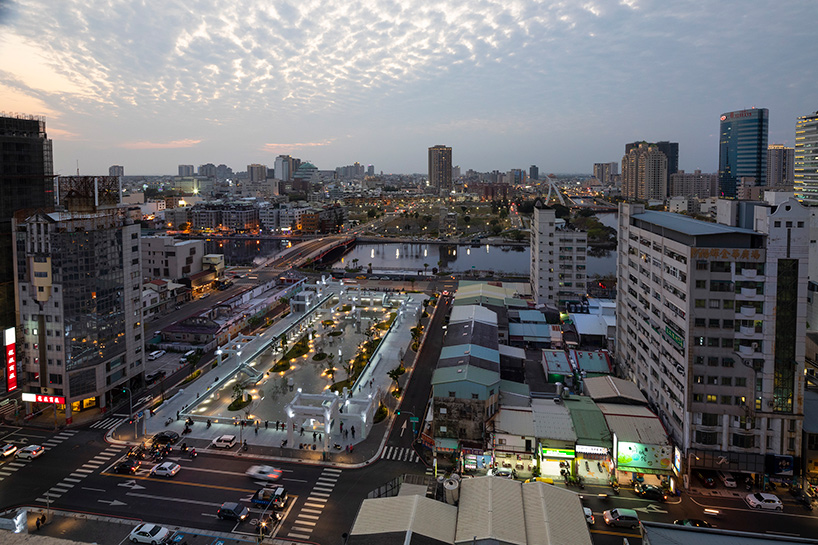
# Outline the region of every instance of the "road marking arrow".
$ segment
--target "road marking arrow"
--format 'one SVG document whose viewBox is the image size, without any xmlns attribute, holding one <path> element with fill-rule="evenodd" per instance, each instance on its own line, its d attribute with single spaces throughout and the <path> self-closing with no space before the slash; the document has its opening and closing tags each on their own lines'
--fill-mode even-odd
<svg viewBox="0 0 818 545">
<path fill-rule="evenodd" d="M 130 488 L 134 490 L 145 489 L 145 487 L 137 484 L 135 480 L 130 480 L 123 483 L 119 483 L 118 486 Z"/>
<path fill-rule="evenodd" d="M 401 425 L 401 430 L 400 437 L 402 437 L 407 427 L 407 423 L 405 420 L 402 426 Z"/>
<path fill-rule="evenodd" d="M 669 511 L 664 510 L 653 504 L 651 504 L 646 507 L 642 508 L 636 508 L 635 511 L 640 511 L 646 513 L 656 513 L 667 514 Z"/>
<path fill-rule="evenodd" d="M 100 502 L 108 504 L 111 506 L 122 506 L 127 505 L 126 503 L 118 501 L 119 500 L 107 500 L 99 499 L 98 502 Z"/>
</svg>

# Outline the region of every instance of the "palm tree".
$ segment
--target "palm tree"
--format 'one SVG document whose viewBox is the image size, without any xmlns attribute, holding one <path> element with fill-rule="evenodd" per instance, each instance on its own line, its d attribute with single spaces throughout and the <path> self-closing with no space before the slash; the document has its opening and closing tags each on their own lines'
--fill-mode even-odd
<svg viewBox="0 0 818 545">
<path fill-rule="evenodd" d="M 424 268 L 424 275 L 425 275 L 427 270 L 429 266 L 428 262 L 423 264 Z"/>
<path fill-rule="evenodd" d="M 335 370 L 336 370 L 333 364 L 334 354 L 330 353 L 327 358 L 327 368 L 326 370 L 329 377 L 334 381 L 335 374 Z"/>
<path fill-rule="evenodd" d="M 239 382 L 238 382 L 234 384 L 233 389 L 233 397 L 235 398 L 244 399 L 244 392 L 245 388 L 243 384 Z"/>
<path fill-rule="evenodd" d="M 388 377 L 393 380 L 395 384 L 395 391 L 399 391 L 400 387 L 399 380 L 400 377 L 403 373 L 400 366 L 396 368 L 391 370 L 387 372 Z"/>
</svg>

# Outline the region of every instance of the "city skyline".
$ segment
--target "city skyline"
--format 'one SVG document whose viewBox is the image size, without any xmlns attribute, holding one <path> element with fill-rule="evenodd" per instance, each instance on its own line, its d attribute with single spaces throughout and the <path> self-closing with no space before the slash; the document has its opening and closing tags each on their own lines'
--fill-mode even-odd
<svg viewBox="0 0 818 545">
<path fill-rule="evenodd" d="M 122 1 L 101 7 L 70 0 L 54 5 L 38 0 L 11 3 L 0 9 L 0 53 L 6 61 L 0 75 L 3 111 L 46 116 L 57 174 L 104 174 L 110 165 L 123 165 L 127 174 L 174 174 L 179 164 L 225 163 L 240 171 L 250 163 L 272 164 L 279 154 L 289 154 L 328 170 L 357 161 L 388 173 L 425 173 L 428 148 L 441 141 L 452 147 L 461 170 L 504 171 L 537 163 L 542 173 L 590 173 L 594 163 L 620 160 L 624 144 L 638 140 L 679 142 L 679 169 L 715 172 L 718 168 L 719 115 L 724 112 L 754 107 L 770 109 L 769 143 L 793 146 L 797 118 L 814 111 L 815 54 L 810 29 L 802 23 L 815 15 L 810 1 L 792 2 L 786 10 L 773 10 L 761 2 L 674 3 L 633 0 L 572 5 L 520 1 L 508 5 L 492 2 L 418 4 L 411 12 L 392 2 L 298 4 L 204 0 L 192 4 L 169 1 L 160 12 Z"/>
</svg>

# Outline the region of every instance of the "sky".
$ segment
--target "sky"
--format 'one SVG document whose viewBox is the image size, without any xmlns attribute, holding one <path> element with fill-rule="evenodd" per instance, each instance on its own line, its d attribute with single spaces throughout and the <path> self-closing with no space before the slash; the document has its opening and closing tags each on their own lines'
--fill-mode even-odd
<svg viewBox="0 0 818 545">
<path fill-rule="evenodd" d="M 427 148 L 441 143 L 453 147 L 453 163 L 465 170 L 502 171 L 536 164 L 542 173 L 590 173 L 594 162 L 621 161 L 626 143 L 638 140 L 680 142 L 680 169 L 717 171 L 719 116 L 728 111 L 760 106 L 770 109 L 769 143 L 793 145 L 796 118 L 818 110 L 818 49 L 814 27 L 818 10 L 815 0 L 787 0 L 777 3 L 758 0 L 463 0 L 0 0 L 0 111 L 46 116 L 48 136 L 53 140 L 55 171 L 61 174 L 107 174 L 110 164 L 124 165 L 126 175 L 176 174 L 178 164 L 224 163 L 238 171 L 255 162 L 272 166 L 278 154 L 289 154 L 328 170 L 358 161 L 386 173 L 427 172 Z"/>
</svg>

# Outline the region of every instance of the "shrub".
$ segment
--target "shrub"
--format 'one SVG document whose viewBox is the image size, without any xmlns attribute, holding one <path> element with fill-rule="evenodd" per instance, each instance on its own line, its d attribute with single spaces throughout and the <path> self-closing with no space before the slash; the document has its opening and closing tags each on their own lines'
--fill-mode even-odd
<svg viewBox="0 0 818 545">
<path fill-rule="evenodd" d="M 228 405 L 228 410 L 233 411 L 237 411 L 242 409 L 248 405 L 252 402 L 252 396 L 248 394 L 246 395 L 235 399 Z"/>
<path fill-rule="evenodd" d="M 373 423 L 377 424 L 385 419 L 388 415 L 389 411 L 385 406 L 381 404 L 376 412 L 374 416 Z"/>
<path fill-rule="evenodd" d="M 312 359 L 315 361 L 321 361 L 327 358 L 327 354 L 323 352 L 319 352 L 314 355 Z"/>
<path fill-rule="evenodd" d="M 271 370 L 273 372 L 281 372 L 290 369 L 291 365 L 289 361 L 282 359 L 273 366 Z"/>
</svg>

